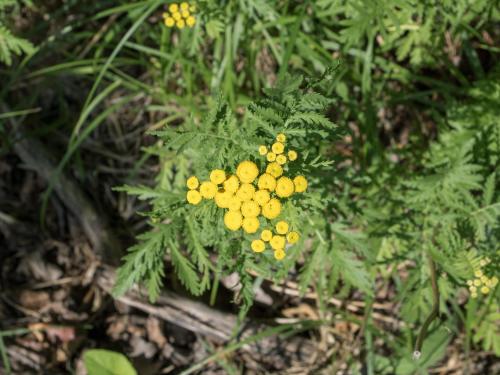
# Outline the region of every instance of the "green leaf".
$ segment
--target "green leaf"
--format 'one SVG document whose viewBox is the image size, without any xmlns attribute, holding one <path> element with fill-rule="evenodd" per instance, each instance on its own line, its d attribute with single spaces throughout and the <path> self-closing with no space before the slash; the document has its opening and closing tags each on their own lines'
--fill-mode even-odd
<svg viewBox="0 0 500 375">
<path fill-rule="evenodd" d="M 89 375 L 137 375 L 136 371 L 128 359 L 123 354 L 103 349 L 93 349 L 85 352 L 83 356 L 84 365 Z"/>
</svg>

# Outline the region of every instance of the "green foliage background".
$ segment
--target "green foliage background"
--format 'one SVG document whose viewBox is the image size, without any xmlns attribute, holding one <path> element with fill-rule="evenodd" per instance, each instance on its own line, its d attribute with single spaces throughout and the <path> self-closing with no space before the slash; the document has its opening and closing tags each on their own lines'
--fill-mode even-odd
<svg viewBox="0 0 500 375">
<path fill-rule="evenodd" d="M 499 275 L 500 198 L 499 193 L 500 122 L 499 1 L 320 0 L 307 2 L 250 0 L 198 1 L 197 27 L 179 33 L 161 26 L 161 11 L 167 2 L 150 0 L 138 2 L 104 1 L 90 5 L 77 20 L 62 24 L 55 33 L 42 22 L 36 28 L 48 37 L 36 41 L 39 51 L 11 70 L 1 70 L 0 79 L 6 82 L 0 98 L 16 111 L 31 107 L 40 97 L 47 82 L 51 82 L 59 99 L 60 113 L 50 119 L 51 127 L 71 134 L 65 154 L 61 157 L 61 170 L 79 154 L 79 145 L 98 128 L 107 125 L 112 114 L 132 106 L 137 95 L 148 99 L 145 111 L 155 119 L 156 145 L 145 148 L 145 157 L 135 167 L 154 157 L 162 168 L 149 186 L 128 184 L 118 189 L 150 203 L 148 230 L 140 235 L 123 262 L 115 292 L 121 295 L 136 282 L 144 282 L 153 301 L 163 286 L 164 258 L 167 254 L 178 278 L 193 296 L 213 290 L 222 275 L 237 271 L 243 286 L 239 302 L 243 316 L 252 304 L 255 279 L 248 270 L 275 282 L 289 278 L 299 281 L 302 292 L 313 289 L 320 297 L 320 307 L 326 316 L 331 307 L 325 301 L 332 296 L 348 299 L 351 293 L 360 293 L 369 310 L 380 288 L 392 288 L 399 318 L 407 324 L 395 335 L 368 325 L 366 358 L 369 372 L 379 374 L 407 374 L 425 370 L 443 358 L 448 341 L 463 334 L 464 352 L 481 348 L 500 356 L 500 333 L 498 327 L 498 288 L 477 300 L 467 299 L 466 283 L 483 257 L 493 259 L 485 271 L 490 275 Z M 224 230 L 219 212 L 207 202 L 195 208 L 185 205 L 185 179 L 192 174 L 206 178 L 211 168 L 234 168 L 238 161 L 255 157 L 257 146 L 268 141 L 284 129 L 295 148 L 305 156 L 300 167 L 310 178 L 310 193 L 299 203 L 300 213 L 290 204 L 285 213 L 301 228 L 302 239 L 281 265 L 266 256 L 255 257 L 249 250 L 249 241 Z M 440 294 L 439 318 L 431 325 L 420 362 L 410 360 L 417 330 L 432 309 L 432 294 L 427 256 L 437 265 Z M 60 77 L 82 80 L 91 88 L 78 113 L 69 112 Z M 14 54 L 34 52 L 3 25 L 0 12 L 0 59 L 9 65 Z M 394 355 L 374 352 L 369 337 L 379 335 Z M 18 95 L 15 82 L 31 82 L 32 95 Z M 67 1 L 65 10 L 53 13 L 56 20 L 79 6 L 75 1 Z M 117 97 L 112 106 L 102 105 L 111 96 Z M 403 266 L 408 275 L 403 279 L 399 270 Z M 112 16 L 114 21 L 100 29 Z M 96 29 L 102 30 L 95 42 Z M 353 361 L 353 372 L 360 367 Z"/>
</svg>

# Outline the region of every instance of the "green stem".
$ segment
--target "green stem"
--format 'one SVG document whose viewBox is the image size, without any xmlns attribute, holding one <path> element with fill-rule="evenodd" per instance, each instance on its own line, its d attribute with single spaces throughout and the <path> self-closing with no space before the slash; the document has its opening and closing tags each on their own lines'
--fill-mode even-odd
<svg viewBox="0 0 500 375">
<path fill-rule="evenodd" d="M 431 283 L 433 294 L 433 304 L 432 309 L 429 315 L 423 324 L 418 335 L 416 342 L 413 356 L 415 360 L 419 359 L 421 355 L 422 344 L 426 337 L 428 328 L 434 319 L 438 316 L 439 310 L 439 304 L 440 296 L 437 281 L 436 269 L 435 264 L 430 255 L 427 255 L 428 259 L 429 267 L 430 271 Z"/>
</svg>

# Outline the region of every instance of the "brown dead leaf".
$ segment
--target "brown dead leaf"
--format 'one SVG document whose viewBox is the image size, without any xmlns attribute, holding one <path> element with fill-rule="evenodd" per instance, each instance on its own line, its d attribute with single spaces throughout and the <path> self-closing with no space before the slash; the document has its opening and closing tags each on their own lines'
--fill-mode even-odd
<svg viewBox="0 0 500 375">
<path fill-rule="evenodd" d="M 40 291 L 22 290 L 19 296 L 19 304 L 28 309 L 38 311 L 50 304 L 50 296 L 48 292 Z"/>
<path fill-rule="evenodd" d="M 165 337 L 162 332 L 161 325 L 159 319 L 149 316 L 146 322 L 146 327 L 149 340 L 156 344 L 160 349 L 164 346 L 167 341 Z"/>
</svg>

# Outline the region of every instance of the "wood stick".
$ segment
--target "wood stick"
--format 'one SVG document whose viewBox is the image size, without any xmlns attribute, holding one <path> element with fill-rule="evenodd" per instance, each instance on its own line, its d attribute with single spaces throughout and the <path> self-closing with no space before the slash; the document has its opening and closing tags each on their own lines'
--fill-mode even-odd
<svg viewBox="0 0 500 375">
<path fill-rule="evenodd" d="M 168 291 L 164 291 L 153 306 L 144 297 L 148 293 L 135 286 L 125 295 L 116 299 L 119 301 L 161 319 L 172 323 L 195 333 L 200 334 L 220 344 L 224 344 L 230 340 L 237 323 L 237 319 L 235 315 L 219 311 L 201 303 Z M 307 363 L 312 364 L 315 360 L 319 351 L 311 340 L 297 336 L 284 339 L 275 335 L 264 338 L 258 342 L 245 345 L 243 349 L 250 354 L 261 364 L 265 364 L 277 370 L 282 370 L 294 365 L 303 365 Z M 102 267 L 97 276 L 97 284 L 104 290 L 110 293 L 113 287 L 115 278 L 115 271 L 108 267 Z M 242 323 L 242 331 L 239 336 L 240 340 L 262 331 L 270 327 L 247 319 Z"/>
</svg>

